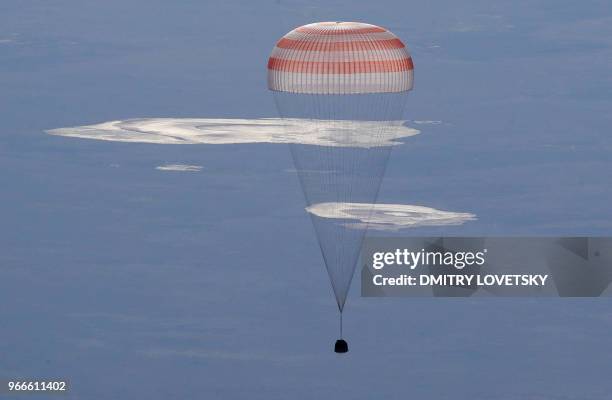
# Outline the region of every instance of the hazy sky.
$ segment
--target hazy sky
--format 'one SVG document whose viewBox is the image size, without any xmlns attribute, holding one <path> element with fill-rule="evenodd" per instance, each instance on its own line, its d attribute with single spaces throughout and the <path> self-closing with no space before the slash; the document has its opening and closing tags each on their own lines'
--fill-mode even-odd
<svg viewBox="0 0 612 400">
<path fill-rule="evenodd" d="M 612 141 L 610 134 L 612 95 L 612 8 L 609 1 L 319 1 L 29 1 L 3 0 L 0 4 L 0 177 L 3 190 L 0 212 L 0 377 L 69 377 L 75 399 L 289 399 L 333 398 L 342 399 L 405 398 L 440 400 L 601 400 L 610 398 L 612 304 L 609 300 L 397 299 L 361 299 L 354 289 L 346 305 L 345 332 L 352 351 L 340 357 L 330 351 L 337 334 L 336 307 L 286 144 L 168 145 L 106 142 L 46 135 L 43 130 L 145 117 L 254 118 L 277 116 L 266 86 L 266 60 L 276 40 L 294 26 L 319 20 L 360 20 L 387 27 L 407 43 L 415 62 L 415 86 L 405 115 L 421 133 L 393 149 L 379 201 L 476 214 L 478 219 L 460 226 L 417 228 L 405 234 L 500 235 L 610 235 L 612 231 Z M 202 166 L 200 171 L 171 171 L 155 169 L 168 163 Z"/>
</svg>

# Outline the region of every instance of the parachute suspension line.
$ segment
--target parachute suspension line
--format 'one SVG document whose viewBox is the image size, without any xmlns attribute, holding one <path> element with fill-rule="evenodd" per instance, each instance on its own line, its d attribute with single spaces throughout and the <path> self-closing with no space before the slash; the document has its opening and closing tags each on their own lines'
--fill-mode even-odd
<svg viewBox="0 0 612 400">
<path fill-rule="evenodd" d="M 334 352 L 337 353 L 347 353 L 348 351 L 348 344 L 343 338 L 343 313 L 341 309 L 339 314 L 340 330 L 340 335 L 339 339 L 335 341 L 334 348 Z"/>
</svg>

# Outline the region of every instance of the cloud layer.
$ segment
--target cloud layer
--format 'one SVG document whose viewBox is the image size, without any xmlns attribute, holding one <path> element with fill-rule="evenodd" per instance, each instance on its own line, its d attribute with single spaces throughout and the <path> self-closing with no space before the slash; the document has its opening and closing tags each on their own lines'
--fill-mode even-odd
<svg viewBox="0 0 612 400">
<path fill-rule="evenodd" d="M 158 166 L 157 165 L 156 170 L 169 171 L 192 172 L 198 172 L 202 170 L 202 166 L 195 165 L 177 164 L 166 164 L 164 165 Z"/>
<path fill-rule="evenodd" d="M 435 226 L 458 225 L 477 219 L 475 214 L 444 211 L 422 206 L 398 204 L 386 204 L 342 203 L 329 202 L 315 204 L 306 208 L 308 212 L 322 218 L 352 220 L 357 222 L 345 224 L 350 228 L 361 229 L 366 228 L 376 230 L 398 230 L 406 228 L 425 226 Z"/>
<path fill-rule="evenodd" d="M 420 131 L 403 125 L 403 121 L 398 121 L 380 133 L 380 122 L 358 121 L 318 121 L 314 124 L 311 120 L 266 118 L 258 119 L 214 119 L 192 118 L 148 118 L 113 121 L 92 125 L 52 129 L 45 131 L 52 135 L 110 141 L 165 144 L 229 144 L 252 143 L 289 143 L 341 147 L 367 147 L 385 146 L 401 144 L 397 139 L 416 135 Z"/>
</svg>

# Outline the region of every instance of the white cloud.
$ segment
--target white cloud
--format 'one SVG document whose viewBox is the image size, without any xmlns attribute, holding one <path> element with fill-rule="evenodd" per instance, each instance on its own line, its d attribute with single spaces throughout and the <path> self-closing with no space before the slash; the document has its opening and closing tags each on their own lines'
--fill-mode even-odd
<svg viewBox="0 0 612 400">
<path fill-rule="evenodd" d="M 442 121 L 438 120 L 415 120 L 413 121 L 415 124 L 424 125 L 438 125 L 442 123 Z"/>
<path fill-rule="evenodd" d="M 164 164 L 166 165 L 158 166 L 156 168 L 157 170 L 168 171 L 195 172 L 198 172 L 202 170 L 202 166 L 193 165 L 179 164 Z"/>
<path fill-rule="evenodd" d="M 347 223 L 346 226 L 351 228 L 360 229 L 367 227 L 374 230 L 396 230 L 424 226 L 436 226 L 459 225 L 476 219 L 475 214 L 445 211 L 422 206 L 398 204 L 383 204 L 349 203 L 335 203 L 331 202 L 314 204 L 306 208 L 307 211 L 319 217 L 326 218 L 359 221 L 354 223 Z"/>
<path fill-rule="evenodd" d="M 367 121 L 316 121 L 296 119 L 283 120 L 274 118 L 250 119 L 212 119 L 190 118 L 150 118 L 113 121 L 91 125 L 53 129 L 46 132 L 52 135 L 110 141 L 167 144 L 229 144 L 252 143 L 293 143 L 340 147 L 367 147 L 385 146 L 401 144 L 397 139 L 416 135 L 420 131 L 403 125 L 403 121 L 396 121 L 393 126 L 380 133 L 380 123 Z"/>
</svg>

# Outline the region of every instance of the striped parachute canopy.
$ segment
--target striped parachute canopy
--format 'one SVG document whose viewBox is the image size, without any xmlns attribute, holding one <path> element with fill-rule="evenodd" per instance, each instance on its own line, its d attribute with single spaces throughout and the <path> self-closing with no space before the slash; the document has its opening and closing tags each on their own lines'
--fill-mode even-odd
<svg viewBox="0 0 612 400">
<path fill-rule="evenodd" d="M 272 91 L 280 116 L 291 121 L 286 130 L 308 125 L 304 132 L 313 132 L 311 140 L 289 144 L 295 166 L 306 200 L 340 312 L 342 313 L 367 226 L 348 218 L 343 211 L 353 203 L 373 205 L 376 201 L 391 147 L 403 123 L 402 118 L 408 92 L 413 86 L 413 65 L 411 57 L 403 42 L 386 29 L 371 24 L 352 22 L 321 22 L 298 27 L 281 38 L 274 48 L 268 62 L 268 87 Z M 322 206 L 328 211 L 323 217 L 313 212 Z M 371 209 L 362 211 L 360 222 L 369 217 Z"/>
<path fill-rule="evenodd" d="M 409 91 L 413 85 L 413 65 L 411 56 L 400 39 L 386 29 L 373 25 L 354 22 L 320 22 L 299 27 L 290 32 L 278 41 L 269 59 L 268 66 L 268 84 L 270 90 L 296 93 L 319 94 L 346 94 L 396 92 Z"/>
</svg>

